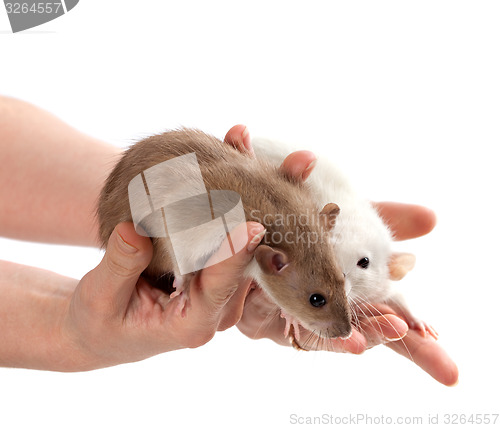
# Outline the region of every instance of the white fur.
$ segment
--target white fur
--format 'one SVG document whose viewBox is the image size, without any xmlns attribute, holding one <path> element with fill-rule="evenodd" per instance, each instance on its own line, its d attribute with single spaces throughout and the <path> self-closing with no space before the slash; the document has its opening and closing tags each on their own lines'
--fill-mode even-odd
<svg viewBox="0 0 500 428">
<path fill-rule="evenodd" d="M 320 209 L 327 203 L 335 203 L 341 208 L 332 232 L 331 242 L 334 247 L 337 260 L 346 277 L 346 291 L 349 298 L 357 302 L 367 301 L 373 303 L 384 301 L 393 295 L 388 267 L 391 250 L 391 233 L 375 210 L 369 202 L 359 197 L 341 171 L 324 158 L 318 158 L 316 165 L 306 183 L 311 186 L 311 190 L 317 199 Z M 258 138 L 253 138 L 252 143 L 257 157 L 263 157 L 276 164 L 281 164 L 285 157 L 296 149 L 280 142 Z M 366 270 L 357 265 L 357 261 L 367 256 L 371 262 Z"/>
</svg>

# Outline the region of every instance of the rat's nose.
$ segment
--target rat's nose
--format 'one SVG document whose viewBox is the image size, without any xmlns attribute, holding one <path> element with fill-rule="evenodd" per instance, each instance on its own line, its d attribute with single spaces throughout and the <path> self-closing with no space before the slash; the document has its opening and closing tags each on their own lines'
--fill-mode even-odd
<svg viewBox="0 0 500 428">
<path fill-rule="evenodd" d="M 345 325 L 339 325 L 331 326 L 331 327 L 327 329 L 327 336 L 331 338 L 338 338 L 346 340 L 347 339 L 352 336 L 352 327 L 350 323 L 349 323 Z"/>
<path fill-rule="evenodd" d="M 351 325 L 349 325 L 348 329 L 344 329 L 344 332 L 339 337 L 344 340 L 346 340 L 348 339 L 352 336 L 353 330 Z"/>
</svg>

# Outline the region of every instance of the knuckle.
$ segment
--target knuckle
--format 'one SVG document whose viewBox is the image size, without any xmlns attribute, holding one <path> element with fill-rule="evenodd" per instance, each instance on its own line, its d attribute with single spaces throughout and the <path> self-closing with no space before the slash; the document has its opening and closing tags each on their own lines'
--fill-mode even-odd
<svg viewBox="0 0 500 428">
<path fill-rule="evenodd" d="M 109 306 L 106 304 L 105 299 L 103 299 L 100 292 L 99 293 L 100 288 L 96 289 L 96 286 L 89 286 L 88 282 L 93 280 L 86 276 L 81 280 L 85 282 L 87 286 L 81 288 L 78 294 L 78 303 L 81 308 L 85 308 L 85 310 L 92 314 L 100 316 L 109 310 Z"/>
<path fill-rule="evenodd" d="M 106 268 L 115 276 L 123 278 L 127 278 L 134 274 L 135 269 L 130 267 L 125 264 L 123 260 L 117 260 L 115 257 L 111 256 L 109 257 L 105 257 Z"/>
<path fill-rule="evenodd" d="M 232 327 L 238 323 L 239 322 L 241 318 L 241 314 L 236 313 L 232 312 L 224 316 L 220 323 L 218 327 L 218 331 L 224 331 Z"/>
<path fill-rule="evenodd" d="M 203 331 L 198 331 L 190 336 L 188 339 L 187 347 L 190 348 L 197 348 L 202 346 L 209 342 L 214 337 L 215 333 L 215 331 L 210 329 L 209 331 L 208 329 Z"/>
<path fill-rule="evenodd" d="M 91 316 L 91 320 L 98 320 L 102 322 L 111 318 L 116 314 L 118 308 L 115 300 L 107 298 L 100 292 L 100 288 L 92 287 L 83 287 L 80 291 L 78 297 L 78 303 L 82 309 L 85 309 Z"/>
<path fill-rule="evenodd" d="M 239 283 L 234 281 L 230 281 L 229 286 L 223 287 L 222 286 L 219 290 L 215 290 L 211 292 L 210 300 L 215 309 L 219 310 L 225 306 L 237 290 Z"/>
<path fill-rule="evenodd" d="M 229 300 L 231 297 L 233 293 L 232 292 L 230 293 L 218 293 L 213 295 L 211 299 L 213 305 L 215 310 L 216 309 L 223 308 Z"/>
<path fill-rule="evenodd" d="M 88 297 L 85 303 L 88 311 L 92 316 L 93 319 L 100 322 L 109 321 L 115 313 L 114 307 L 114 303 L 107 300 L 99 296 L 93 296 Z"/>
</svg>

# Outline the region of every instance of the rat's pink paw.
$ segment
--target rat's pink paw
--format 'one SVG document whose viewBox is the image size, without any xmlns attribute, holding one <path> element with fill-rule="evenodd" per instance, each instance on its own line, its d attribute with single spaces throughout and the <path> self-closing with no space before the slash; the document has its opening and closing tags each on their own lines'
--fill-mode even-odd
<svg viewBox="0 0 500 428">
<path fill-rule="evenodd" d="M 430 325 L 426 323 L 424 323 L 426 331 L 436 340 L 438 340 L 439 335 L 437 331 Z"/>
<path fill-rule="evenodd" d="M 185 317 L 189 302 L 189 297 L 187 291 L 188 290 L 182 291 L 175 296 L 176 302 L 172 302 L 176 304 L 176 313 L 183 318 Z M 172 294 L 170 297 L 172 298 Z"/>
<path fill-rule="evenodd" d="M 397 294 L 391 297 L 386 303 L 406 322 L 409 328 L 418 332 L 421 336 L 426 337 L 428 333 L 432 337 L 437 340 L 438 338 L 438 334 L 434 328 L 425 322 L 414 316 L 408 307 L 401 294 Z"/>
<path fill-rule="evenodd" d="M 290 333 L 290 327 L 293 326 L 293 332 L 295 340 L 300 340 L 300 332 L 298 320 L 292 316 L 288 314 L 282 310 L 281 313 L 281 317 L 285 319 L 286 325 L 285 323 L 284 337 L 288 337 Z"/>
<path fill-rule="evenodd" d="M 410 328 L 418 332 L 425 338 L 428 334 L 436 340 L 438 339 L 438 334 L 436 330 L 429 324 L 421 320 L 412 317 L 412 318 L 406 320 L 409 327 Z"/>
<path fill-rule="evenodd" d="M 171 300 L 172 299 L 180 295 L 185 288 L 185 282 L 183 278 L 184 277 L 178 277 L 176 276 L 172 284 L 175 289 L 170 295 Z"/>
<path fill-rule="evenodd" d="M 180 278 L 176 277 L 174 280 L 173 285 L 175 287 L 175 291 L 170 294 L 170 299 L 176 299 L 176 302 L 172 302 L 176 304 L 176 313 L 182 317 L 185 317 L 189 301 L 189 295 L 188 290 L 186 285 L 187 283 L 184 278 Z"/>
</svg>

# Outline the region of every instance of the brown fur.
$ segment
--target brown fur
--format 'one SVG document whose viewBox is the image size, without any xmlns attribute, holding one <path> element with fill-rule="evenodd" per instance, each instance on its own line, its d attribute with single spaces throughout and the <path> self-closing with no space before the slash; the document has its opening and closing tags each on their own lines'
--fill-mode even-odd
<svg viewBox="0 0 500 428">
<path fill-rule="evenodd" d="M 128 196 L 128 184 L 132 178 L 154 165 L 178 156 L 194 152 L 197 157 L 207 190 L 231 190 L 237 192 L 241 197 L 247 220 L 260 222 L 266 226 L 265 244 L 278 249 L 286 254 L 288 265 L 279 273 L 262 273 L 263 288 L 279 306 L 294 316 L 306 326 L 330 337 L 347 335 L 350 331 L 350 315 L 344 289 L 343 273 L 338 269 L 331 246 L 326 239 L 314 245 L 306 245 L 300 242 L 275 244 L 269 240 L 276 233 L 283 235 L 287 232 L 324 235 L 325 230 L 333 226 L 338 209 L 327 208 L 324 215 L 332 214 L 333 218 L 320 218 L 321 207 L 317 206 L 305 184 L 285 176 L 277 167 L 239 152 L 216 138 L 196 130 L 182 129 L 147 138 L 131 147 L 124 155 L 110 176 L 101 194 L 98 209 L 101 239 L 104 247 L 117 223 L 131 220 Z M 173 269 L 166 259 L 168 248 L 163 239 L 153 239 L 155 251 L 153 259 L 146 273 L 151 276 L 158 276 Z M 269 218 L 277 219 L 281 216 L 292 214 L 297 216 L 303 212 L 312 220 L 306 224 L 298 223 L 292 226 L 275 221 L 269 224 Z M 328 304 L 320 308 L 311 307 L 308 299 L 312 293 L 321 293 L 326 297 Z M 263 218 L 266 213 L 266 223 Z"/>
</svg>

